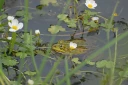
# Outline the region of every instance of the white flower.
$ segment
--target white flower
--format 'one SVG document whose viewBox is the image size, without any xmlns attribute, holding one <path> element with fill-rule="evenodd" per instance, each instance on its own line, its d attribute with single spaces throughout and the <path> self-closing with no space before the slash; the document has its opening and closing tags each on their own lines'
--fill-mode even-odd
<svg viewBox="0 0 128 85">
<path fill-rule="evenodd" d="M 40 34 L 40 30 L 35 30 L 35 34 L 38 35 Z"/>
<path fill-rule="evenodd" d="M 94 0 L 86 0 L 86 1 L 85 5 L 89 8 L 91 9 L 95 9 L 96 5 L 97 7 L 97 2 L 96 4 Z"/>
<path fill-rule="evenodd" d="M 7 37 L 8 40 L 11 40 L 13 38 L 11 37 Z"/>
<path fill-rule="evenodd" d="M 28 84 L 30 85 L 34 85 L 34 81 L 30 79 L 28 79 Z"/>
<path fill-rule="evenodd" d="M 94 21 L 98 22 L 99 21 L 99 17 L 92 17 L 91 19 Z"/>
<path fill-rule="evenodd" d="M 9 16 L 7 17 L 8 21 L 10 21 L 14 20 L 14 17 L 13 16 Z"/>
<path fill-rule="evenodd" d="M 8 24 L 11 28 L 9 30 L 10 32 L 14 32 L 18 31 L 18 30 L 23 28 L 23 23 L 19 23 L 17 19 L 15 19 L 10 22 L 8 22 Z"/>
<path fill-rule="evenodd" d="M 70 45 L 70 49 L 75 49 L 77 46 L 77 44 L 72 42 L 70 42 L 69 47 Z"/>
</svg>

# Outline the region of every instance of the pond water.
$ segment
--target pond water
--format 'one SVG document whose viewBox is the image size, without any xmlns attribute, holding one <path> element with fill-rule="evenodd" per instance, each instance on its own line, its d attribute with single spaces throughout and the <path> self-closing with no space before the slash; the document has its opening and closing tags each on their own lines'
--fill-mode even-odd
<svg viewBox="0 0 128 85">
<path fill-rule="evenodd" d="M 34 35 L 34 31 L 38 29 L 39 29 L 42 35 L 41 36 L 41 40 L 42 38 L 43 42 L 50 42 L 50 41 L 52 38 L 52 36 L 50 32 L 48 32 L 48 27 L 49 29 L 50 25 L 55 25 L 59 22 L 58 21 L 57 15 L 61 13 L 66 5 L 67 5 L 67 0 L 57 0 L 57 3 L 55 4 L 51 4 L 50 2 L 49 6 L 45 6 L 40 10 L 35 8 L 40 5 L 40 0 L 29 0 L 29 13 L 33 14 L 32 15 L 32 18 L 29 20 L 28 25 L 28 30 L 32 30 Z M 98 33 L 94 33 L 90 34 L 86 33 L 83 35 L 83 37 L 87 42 L 87 47 L 89 50 L 85 53 L 81 55 L 75 55 L 72 57 L 77 58 L 77 56 L 80 60 L 81 61 L 85 59 L 91 54 L 96 51 L 107 43 L 107 39 L 106 32 L 102 29 L 100 29 Z M 101 77 L 91 73 L 84 73 L 84 71 L 82 76 L 75 76 L 71 78 L 71 81 L 72 85 L 101 85 L 100 78 Z M 94 8 L 92 11 L 96 11 L 101 13 L 99 14 L 105 17 L 108 18 L 111 16 L 111 15 L 115 5 L 116 5 L 117 0 L 95 0 L 98 5 L 95 10 Z M 15 16 L 17 10 L 23 10 L 24 2 L 24 0 L 6 0 L 5 5 L 5 12 L 9 14 L 7 15 L 11 15 Z M 127 12 L 128 4 L 127 6 L 128 0 L 120 0 L 120 2 L 117 8 L 117 12 L 118 16 L 113 20 L 117 21 L 124 20 L 121 18 L 124 18 L 127 23 L 128 17 L 128 10 Z M 62 26 L 65 28 L 67 32 L 59 32 L 58 34 L 55 38 L 54 43 L 55 43 L 59 40 L 70 40 L 71 38 L 71 36 L 69 35 L 73 34 L 75 29 L 69 28 L 68 29 L 67 25 L 62 22 L 61 25 Z M 127 54 L 128 47 L 127 44 L 127 38 L 125 38 L 118 42 L 118 53 L 117 57 L 121 57 L 123 55 Z M 43 77 L 45 77 L 53 66 L 54 60 L 48 60 L 43 71 L 42 76 Z M 85 5 L 85 0 L 79 0 L 79 5 L 77 6 L 78 12 L 79 13 L 80 13 L 86 9 L 88 9 Z M 97 56 L 93 61 L 96 61 L 104 59 L 108 59 L 108 50 L 105 51 Z M 60 64 L 57 69 L 60 71 L 60 77 L 57 78 L 62 78 L 64 75 L 65 71 L 64 60 L 62 60 L 62 61 Z M 97 71 L 97 69 L 95 66 L 87 65 L 85 66 L 79 70 L 86 71 Z M 41 63 L 42 63 L 43 57 L 44 56 L 37 55 L 35 58 L 37 65 L 38 69 L 39 68 Z M 27 63 L 30 68 L 28 69 L 34 70 L 34 67 L 32 63 L 30 62 L 33 61 L 29 58 L 28 57 L 27 62 Z M 123 27 L 120 27 L 118 33 L 120 34 L 126 31 L 128 30 L 126 29 L 125 31 Z M 113 40 L 114 38 L 114 33 L 112 32 L 110 32 L 110 40 Z M 111 49 L 112 56 L 114 56 L 114 46 L 112 46 Z M 69 60 L 69 68 L 73 67 L 72 66 L 71 60 Z M 82 36 L 80 35 L 76 35 L 75 38 L 79 38 Z M 64 12 L 65 13 L 69 13 L 69 8 Z M 127 81 L 126 81 L 121 85 L 127 85 Z M 50 55 L 53 57 L 58 57 L 55 55 Z M 79 33 L 83 30 L 79 30 L 81 31 L 76 31 Z M 28 68 L 26 67 L 25 69 L 24 67 L 24 71 Z M 59 35 L 64 35 L 62 36 L 57 36 Z M 13 78 L 12 75 L 11 78 Z"/>
</svg>

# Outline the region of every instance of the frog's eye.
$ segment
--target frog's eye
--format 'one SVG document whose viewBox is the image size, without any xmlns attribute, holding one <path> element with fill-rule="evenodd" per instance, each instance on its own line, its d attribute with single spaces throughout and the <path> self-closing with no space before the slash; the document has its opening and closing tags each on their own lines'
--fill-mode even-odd
<svg viewBox="0 0 128 85">
<path fill-rule="evenodd" d="M 64 45 L 60 45 L 60 48 L 64 47 L 62 46 Z"/>
</svg>

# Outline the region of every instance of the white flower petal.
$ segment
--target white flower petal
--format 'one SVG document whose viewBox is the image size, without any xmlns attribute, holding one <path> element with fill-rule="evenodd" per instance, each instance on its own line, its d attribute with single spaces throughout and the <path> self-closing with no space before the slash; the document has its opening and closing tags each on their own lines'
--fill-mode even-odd
<svg viewBox="0 0 128 85">
<path fill-rule="evenodd" d="M 28 79 L 28 84 L 30 85 L 34 85 L 34 81 L 30 79 Z"/>
<path fill-rule="evenodd" d="M 40 30 L 35 30 L 35 34 L 40 34 Z"/>
<path fill-rule="evenodd" d="M 71 44 L 69 44 L 71 49 L 75 49 L 77 46 L 77 44 L 72 42 L 69 43 Z"/>
<path fill-rule="evenodd" d="M 94 0 L 86 0 L 86 1 L 85 5 L 90 9 L 95 9 L 95 8 L 97 5 Z M 89 7 L 89 5 L 92 5 L 92 7 Z"/>
<path fill-rule="evenodd" d="M 97 4 L 95 3 L 92 5 L 95 7 L 97 7 Z"/>
<path fill-rule="evenodd" d="M 99 17 L 92 17 L 92 19 L 93 21 L 98 20 L 99 20 Z"/>
<path fill-rule="evenodd" d="M 11 37 L 7 37 L 8 40 L 11 40 L 13 38 Z"/>
<path fill-rule="evenodd" d="M 15 18 L 13 16 L 9 16 L 6 18 L 10 21 L 11 21 Z"/>
<path fill-rule="evenodd" d="M 16 19 L 12 20 L 12 25 L 16 25 L 17 27 L 18 23 L 18 21 L 19 20 Z"/>
<path fill-rule="evenodd" d="M 8 22 L 8 24 L 11 28 L 12 27 L 12 23 L 10 22 Z"/>
<path fill-rule="evenodd" d="M 23 27 L 23 23 L 19 23 L 18 25 L 18 29 L 22 29 Z"/>
<path fill-rule="evenodd" d="M 8 30 L 11 32 L 15 32 L 18 31 L 11 28 Z"/>
</svg>

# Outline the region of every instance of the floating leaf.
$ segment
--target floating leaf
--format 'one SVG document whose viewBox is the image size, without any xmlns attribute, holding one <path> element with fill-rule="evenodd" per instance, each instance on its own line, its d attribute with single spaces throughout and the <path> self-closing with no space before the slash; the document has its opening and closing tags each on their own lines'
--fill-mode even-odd
<svg viewBox="0 0 128 85">
<path fill-rule="evenodd" d="M 58 2 L 55 0 L 41 0 L 40 3 L 41 4 L 48 6 L 50 4 L 48 3 L 56 4 Z"/>
<path fill-rule="evenodd" d="M 85 14 L 87 14 L 91 16 L 97 15 L 99 13 L 97 12 L 93 12 L 89 10 L 85 10 Z"/>
<path fill-rule="evenodd" d="M 19 56 L 21 58 L 26 58 L 27 56 L 27 54 L 23 52 L 18 52 L 17 51 L 16 56 Z"/>
<path fill-rule="evenodd" d="M 80 64 L 81 62 L 80 63 L 79 58 L 72 58 L 74 59 L 70 60 L 77 64 Z"/>
<path fill-rule="evenodd" d="M 107 61 L 106 68 L 113 68 L 114 63 L 111 61 Z"/>
<path fill-rule="evenodd" d="M 98 61 L 96 64 L 97 69 L 98 68 L 102 68 L 106 67 L 107 61 L 108 60 L 101 60 L 103 61 Z"/>
<path fill-rule="evenodd" d="M 96 64 L 96 67 L 100 68 L 104 68 L 104 67 L 108 68 L 112 68 L 114 63 L 115 62 L 104 60 L 100 61 L 99 60 Z"/>
<path fill-rule="evenodd" d="M 23 73 L 30 76 L 32 76 L 36 75 L 36 72 L 29 71 L 27 71 L 25 72 Z"/>
<path fill-rule="evenodd" d="M 60 20 L 64 20 L 68 18 L 66 17 L 69 15 L 65 14 L 60 14 L 56 17 Z"/>
<path fill-rule="evenodd" d="M 128 77 L 128 71 L 120 71 L 119 73 L 120 77 Z"/>
<path fill-rule="evenodd" d="M 2 14 L 0 17 L 0 21 L 6 18 L 8 16 L 6 14 Z"/>
<path fill-rule="evenodd" d="M 94 28 L 98 28 L 99 25 L 97 25 L 99 24 L 93 21 L 91 21 L 87 24 Z"/>
<path fill-rule="evenodd" d="M 59 32 L 60 31 L 66 31 L 64 30 L 66 29 L 61 26 L 56 25 L 52 26 L 49 28 L 48 29 L 49 32 L 51 32 L 51 34 L 55 34 Z"/>
<path fill-rule="evenodd" d="M 74 19 L 73 19 L 69 20 L 70 21 L 66 24 L 68 24 L 68 27 L 75 28 L 76 26 L 76 22 L 78 22 Z"/>
<path fill-rule="evenodd" d="M 40 5 L 36 6 L 36 9 L 41 10 L 43 10 L 41 9 L 45 6 L 43 5 Z"/>
<path fill-rule="evenodd" d="M 18 10 L 16 13 L 17 18 L 18 17 L 22 17 L 27 16 L 27 17 L 29 20 L 33 18 L 31 13 L 29 13 L 26 15 L 25 16 L 25 11 L 23 10 Z M 25 19 L 24 17 L 23 20 Z"/>
<path fill-rule="evenodd" d="M 91 65 L 95 65 L 95 62 L 87 61 L 87 64 Z"/>
<path fill-rule="evenodd" d="M 13 59 L 12 60 L 10 56 L 6 57 L 5 57 L 2 59 L 1 60 L 3 64 L 9 66 L 13 66 L 17 64 L 18 64 L 17 60 Z"/>
</svg>

